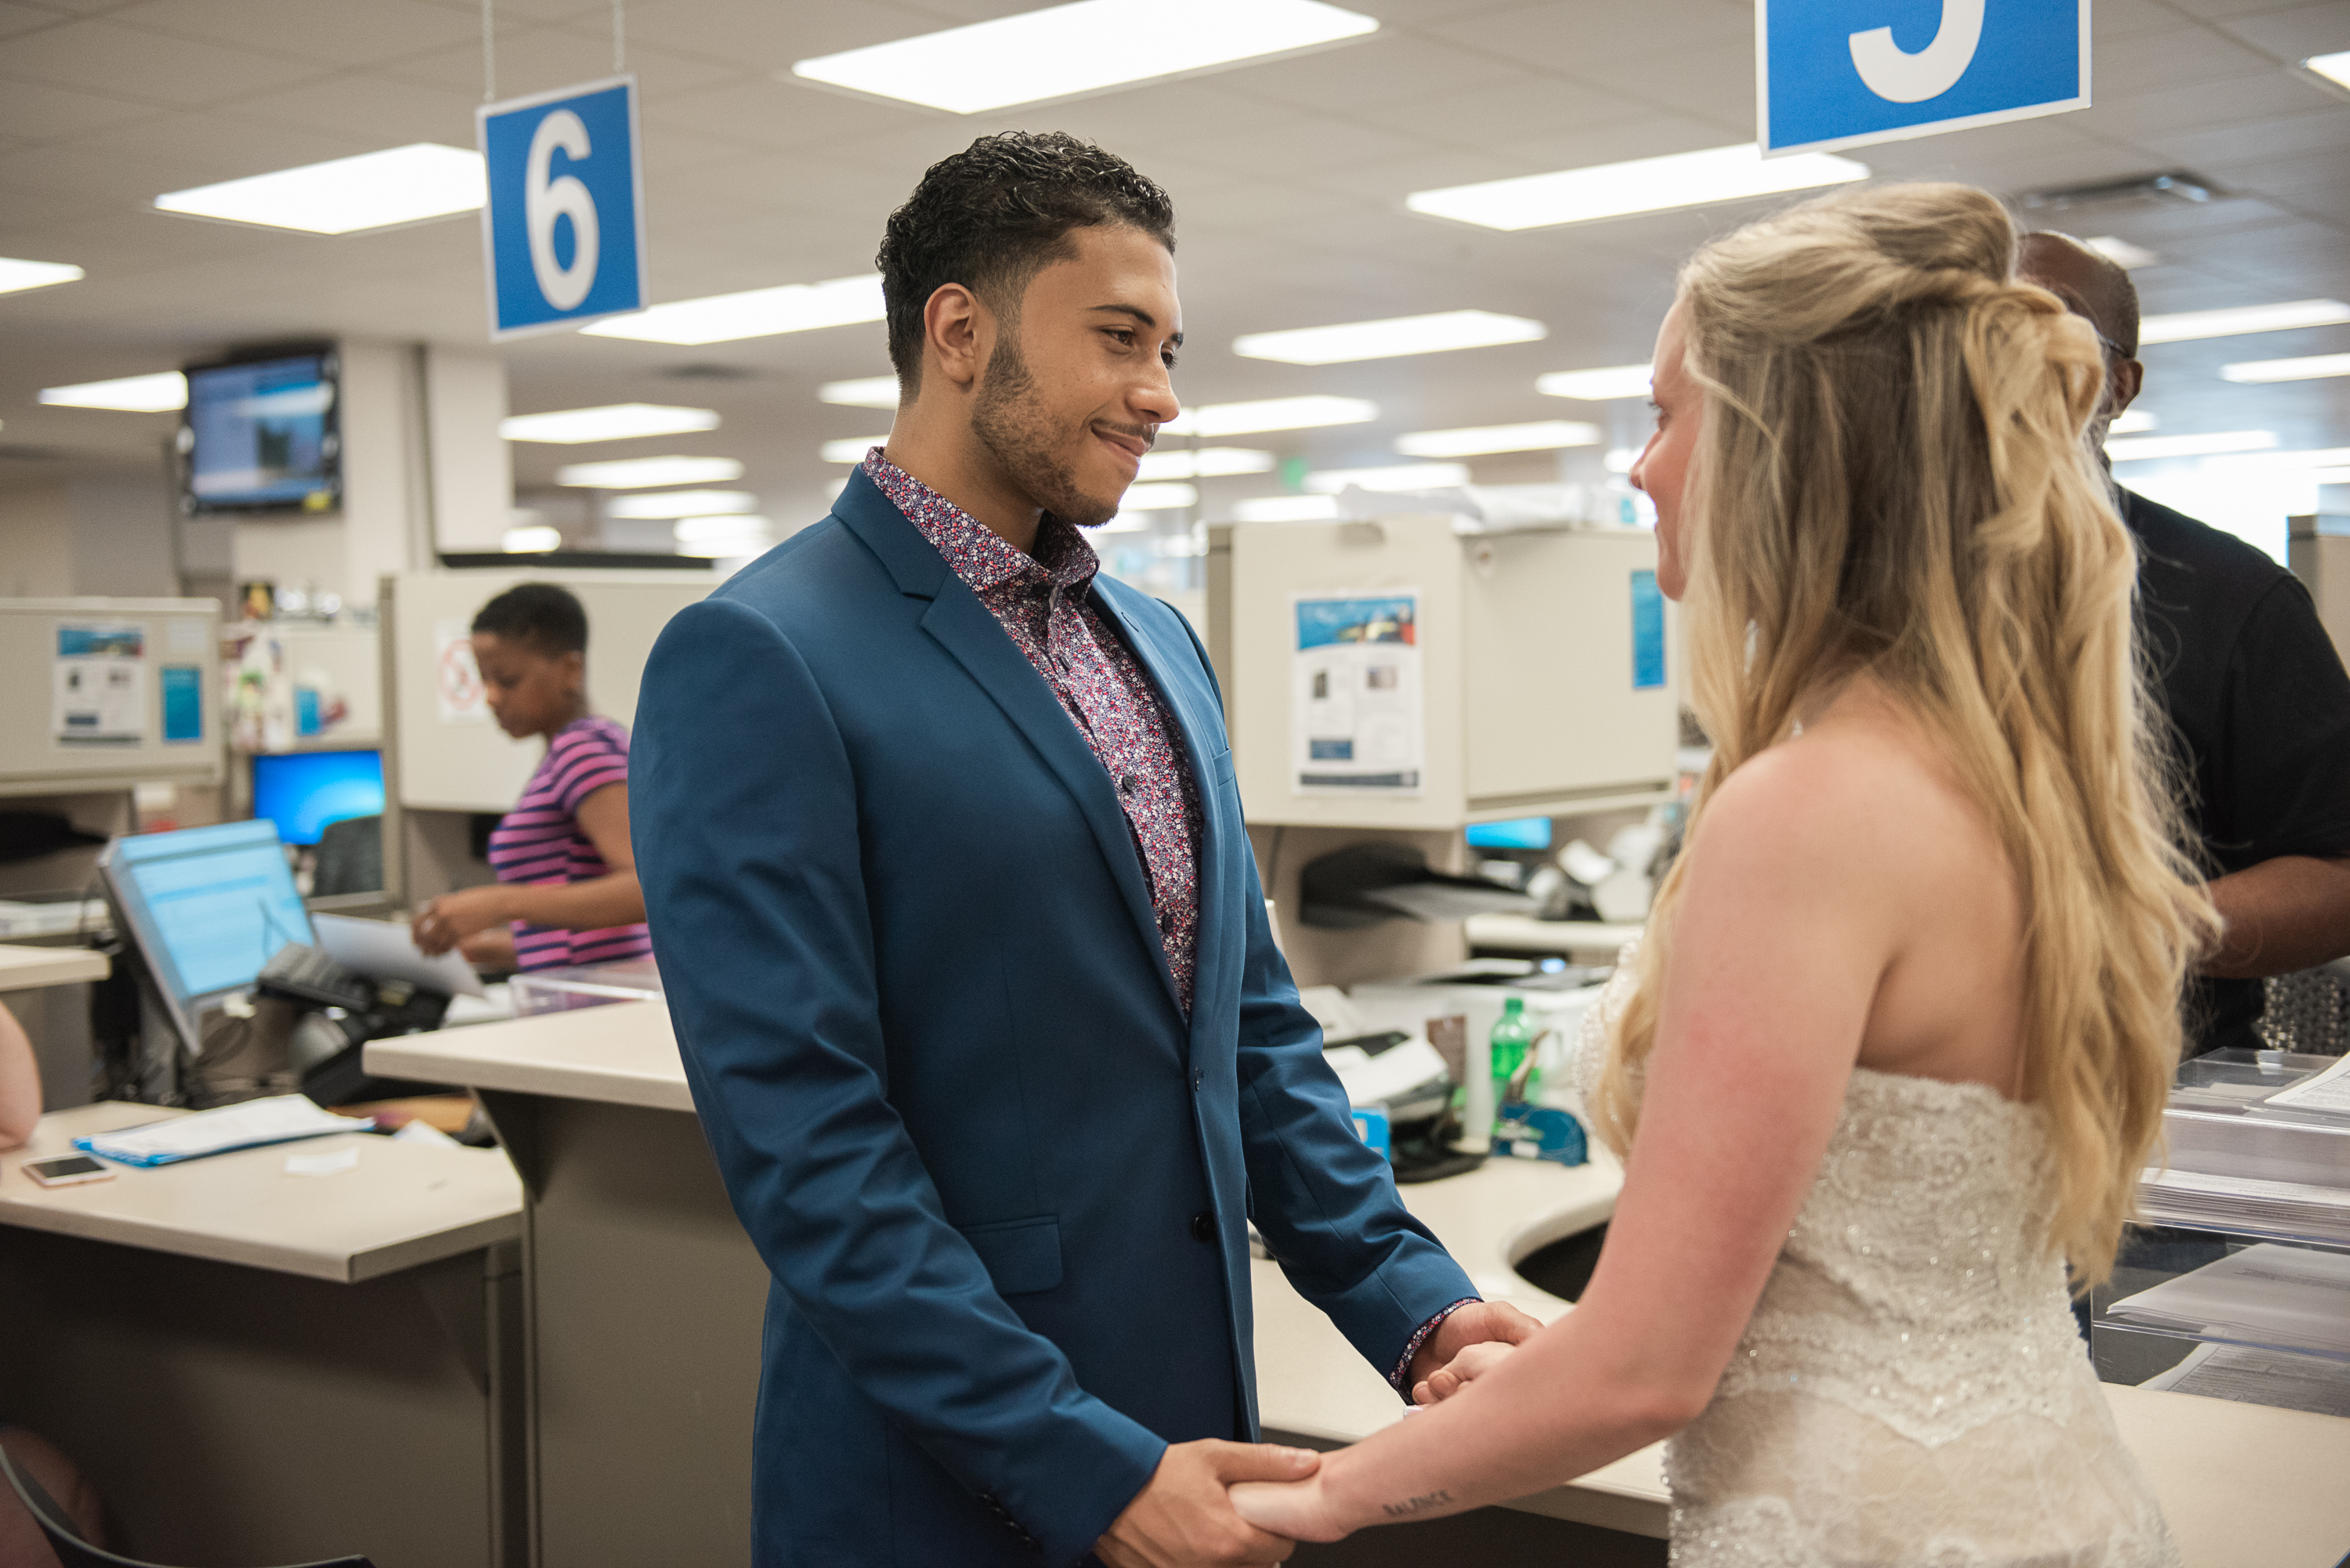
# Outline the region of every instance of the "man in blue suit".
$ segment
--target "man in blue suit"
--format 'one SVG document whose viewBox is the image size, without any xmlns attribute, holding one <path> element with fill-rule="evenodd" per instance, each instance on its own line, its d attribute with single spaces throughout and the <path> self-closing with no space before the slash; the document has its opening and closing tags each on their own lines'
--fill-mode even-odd
<svg viewBox="0 0 2350 1568">
<path fill-rule="evenodd" d="M 1120 160 L 1066 136 L 1006 133 L 937 164 L 890 223 L 880 256 L 901 403 L 888 446 L 868 455 L 830 513 L 672 621 L 650 658 L 639 702 L 630 803 L 650 926 L 695 1100 L 736 1210 L 773 1272 L 754 1444 L 756 1562 L 764 1565 L 945 1568 L 1100 1561 L 1117 1568 L 1282 1562 L 1293 1544 L 1240 1521 L 1224 1496 L 1230 1482 L 1310 1474 L 1314 1455 L 1256 1446 L 1247 1221 L 1295 1283 L 1401 1391 L 1475 1340 L 1523 1338 L 1533 1320 L 1488 1303 L 1399 1202 L 1386 1165 L 1362 1145 L 1268 927 L 1211 673 L 1189 623 L 1166 606 L 1102 576 L 1079 529 L 1108 520 L 1159 427 L 1179 412 L 1169 378 L 1180 335 L 1168 198 Z"/>
</svg>

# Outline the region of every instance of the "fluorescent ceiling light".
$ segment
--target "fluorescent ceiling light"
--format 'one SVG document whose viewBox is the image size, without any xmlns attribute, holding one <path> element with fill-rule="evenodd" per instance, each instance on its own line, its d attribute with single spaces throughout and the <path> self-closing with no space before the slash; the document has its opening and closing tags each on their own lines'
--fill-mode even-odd
<svg viewBox="0 0 2350 1568">
<path fill-rule="evenodd" d="M 1146 453 L 1140 460 L 1138 480 L 1149 482 L 1228 476 L 1270 472 L 1274 467 L 1275 458 L 1271 452 L 1236 448 L 1205 448 L 1195 451 L 1180 449 Z"/>
<path fill-rule="evenodd" d="M 895 375 L 827 382 L 818 389 L 819 400 L 828 404 L 863 408 L 895 410 L 899 403 L 899 388 Z"/>
<path fill-rule="evenodd" d="M 1420 316 L 1243 335 L 1234 340 L 1232 352 L 1241 357 L 1305 365 L 1341 363 L 1540 340 L 1547 336 L 1547 327 L 1539 321 L 1475 310 L 1461 310 Z"/>
<path fill-rule="evenodd" d="M 501 421 L 500 433 L 505 441 L 571 444 L 700 431 L 717 428 L 722 421 L 714 410 L 684 407 L 630 403 L 507 417 Z"/>
<path fill-rule="evenodd" d="M 2350 50 L 2307 57 L 2301 62 L 2303 67 L 2345 89 L 2350 89 Z"/>
<path fill-rule="evenodd" d="M 184 408 L 186 401 L 186 382 L 182 373 L 173 370 L 89 383 L 44 389 L 39 394 L 38 401 L 45 405 L 131 411 L 162 411 Z"/>
<path fill-rule="evenodd" d="M 603 319 L 581 329 L 586 334 L 684 346 L 694 346 L 880 320 L 885 317 L 880 277 L 868 275 L 803 285 L 788 285 L 653 306 L 645 310 Z"/>
<path fill-rule="evenodd" d="M 1232 510 L 1234 520 L 1244 523 L 1269 523 L 1334 519 L 1339 514 L 1336 498 L 1331 495 L 1305 494 L 1253 498 L 1235 503 Z"/>
<path fill-rule="evenodd" d="M 739 540 L 754 535 L 764 537 L 770 530 L 769 519 L 761 515 L 728 514 L 688 517 L 679 520 L 674 525 L 673 537 L 681 544 Z"/>
<path fill-rule="evenodd" d="M 1201 406 L 1191 410 L 1159 428 L 1161 434 L 1195 435 L 1206 438 L 1366 422 L 1379 417 L 1377 404 L 1362 400 L 1318 395 Z"/>
<path fill-rule="evenodd" d="M 1535 389 L 1545 395 L 1586 401 L 1600 401 L 1650 397 L 1653 368 L 1648 362 L 1640 364 L 1550 373 L 1538 378 Z"/>
<path fill-rule="evenodd" d="M 2242 455 L 2225 455 L 2213 458 L 2207 466 L 2221 469 L 2273 472 L 2282 471 L 2299 472 L 2336 468 L 2350 463 L 2350 447 L 2285 452 L 2262 452 Z"/>
<path fill-rule="evenodd" d="M 2106 442 L 2106 454 L 2114 462 L 2269 451 L 2279 445 L 2276 433 L 2265 431 L 2241 431 L 2147 437 Z"/>
<path fill-rule="evenodd" d="M 2237 383 L 2267 383 L 2350 376 L 2350 352 L 2318 356 L 2233 363 L 2223 366 L 2220 372 L 2223 379 Z"/>
<path fill-rule="evenodd" d="M 564 541 L 558 528 L 546 525 L 526 525 L 504 529 L 501 540 L 501 548 L 504 553 L 518 554 L 546 553 L 559 548 Z"/>
<path fill-rule="evenodd" d="M 1609 449 L 1603 457 L 1603 465 L 1608 472 L 1618 474 L 1628 474 L 1638 462 L 1642 449 L 1629 447 Z"/>
<path fill-rule="evenodd" d="M 750 513 L 756 504 L 756 497 L 748 492 L 716 490 L 657 492 L 615 497 L 604 505 L 607 516 L 627 519 L 668 519 Z"/>
<path fill-rule="evenodd" d="M 2085 248 L 2127 270 L 2135 270 L 2156 265 L 2161 260 L 2157 254 L 2116 236 L 2098 236 L 2081 242 Z"/>
<path fill-rule="evenodd" d="M 1430 462 L 1357 469 L 1315 471 L 1308 474 L 1305 482 L 1307 491 L 1336 495 L 1350 485 L 1371 492 L 1422 491 L 1468 484 L 1471 476 L 1467 465 L 1456 462 Z"/>
<path fill-rule="evenodd" d="M 78 265 L 0 257 L 0 293 L 18 292 L 80 280 L 85 276 L 84 270 Z"/>
<path fill-rule="evenodd" d="M 1452 458 L 1494 453 L 1557 449 L 1597 444 L 1602 435 L 1596 425 L 1574 421 L 1550 421 L 1511 425 L 1412 432 L 1396 439 L 1396 450 L 1404 455 L 1431 458 Z"/>
<path fill-rule="evenodd" d="M 1765 160 L 1757 143 L 1744 144 L 1417 192 L 1408 195 L 1405 206 L 1413 212 L 1509 232 L 1769 195 L 1866 179 L 1867 166 L 1830 153 L 1805 153 Z"/>
<path fill-rule="evenodd" d="M 152 203 L 159 210 L 236 223 L 328 234 L 363 232 L 476 211 L 486 202 L 486 182 L 481 156 L 477 151 L 429 143 L 420 143 L 159 195 Z"/>
<path fill-rule="evenodd" d="M 1129 485 L 1119 503 L 1120 513 L 1187 508 L 1197 504 L 1199 494 L 1195 486 L 1186 483 L 1139 483 Z"/>
<path fill-rule="evenodd" d="M 676 455 L 570 464 L 557 469 L 556 481 L 562 485 L 602 489 L 632 489 L 732 482 L 743 476 L 743 464 L 730 458 Z"/>
<path fill-rule="evenodd" d="M 2143 345 L 2241 335 L 2350 322 L 2350 306 L 2333 299 L 2313 299 L 2276 304 L 2150 316 L 2141 320 L 2139 340 Z"/>
<path fill-rule="evenodd" d="M 820 448 L 821 461 L 833 463 L 861 463 L 873 447 L 887 445 L 888 436 L 886 432 L 879 435 L 827 441 Z"/>
<path fill-rule="evenodd" d="M 1107 522 L 1092 527 L 1089 532 L 1097 535 L 1132 534 L 1150 531 L 1155 526 L 1148 516 L 1141 514 L 1128 515 L 1123 510 Z"/>
<path fill-rule="evenodd" d="M 2159 421 L 2157 415 L 2151 411 L 2134 408 L 2126 411 L 2115 419 L 2108 427 L 2108 434 L 2124 435 L 2138 433 L 2157 429 Z"/>
<path fill-rule="evenodd" d="M 795 62 L 790 76 L 870 96 L 967 114 L 1063 99 L 1331 45 L 1378 31 L 1376 19 L 1311 0 L 1189 0 L 1173 6 L 1152 0 L 1080 0 L 1069 4 Z"/>
</svg>

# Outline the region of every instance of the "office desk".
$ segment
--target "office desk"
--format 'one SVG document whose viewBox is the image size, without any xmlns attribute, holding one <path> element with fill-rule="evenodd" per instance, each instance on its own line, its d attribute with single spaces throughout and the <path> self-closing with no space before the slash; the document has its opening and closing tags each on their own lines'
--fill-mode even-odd
<svg viewBox="0 0 2350 1568">
<path fill-rule="evenodd" d="M 1470 916 L 1463 924 L 1467 943 L 1471 952 L 1575 956 L 1596 963 L 1612 963 L 1624 944 L 1638 937 L 1644 926 L 1639 922 L 1551 921 L 1523 915 L 1485 913 Z"/>
<path fill-rule="evenodd" d="M 522 1568 L 519 1186 L 503 1156 L 349 1133 L 151 1169 L 120 1167 L 108 1182 L 43 1189 L 20 1170 L 25 1161 L 72 1152 L 71 1138 L 185 1113 L 103 1102 L 44 1116 L 31 1143 L 0 1157 L 0 1412 L 62 1445 L 104 1495 L 124 1552 L 163 1562 L 283 1563 L 364 1552 L 381 1568 Z M 287 1174 L 287 1157 L 358 1150 L 352 1168 L 317 1177 Z"/>
<path fill-rule="evenodd" d="M 85 983 L 105 979 L 111 969 L 106 955 L 85 948 L 0 944 L 0 992 L 27 990 L 58 984 Z"/>
</svg>

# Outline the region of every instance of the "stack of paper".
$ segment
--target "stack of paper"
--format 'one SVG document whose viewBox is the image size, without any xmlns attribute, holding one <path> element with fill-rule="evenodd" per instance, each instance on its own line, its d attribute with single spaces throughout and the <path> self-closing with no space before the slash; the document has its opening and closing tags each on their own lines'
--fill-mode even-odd
<svg viewBox="0 0 2350 1568">
<path fill-rule="evenodd" d="M 2350 1357 L 2350 1256 L 2262 1242 L 2113 1303 L 2104 1314 L 2117 1325 Z"/>
<path fill-rule="evenodd" d="M 2208 1231 L 2253 1233 L 2350 1245 L 2350 1189 L 2295 1182 L 2268 1180 L 2194 1171 L 2149 1169 L 2143 1174 L 2138 1192 L 2140 1218 L 2144 1223 Z"/>
<path fill-rule="evenodd" d="M 75 1147 L 104 1158 L 137 1166 L 160 1166 L 250 1147 L 369 1129 L 369 1124 L 327 1112 L 301 1094 L 292 1094 L 250 1101 L 116 1132 L 75 1138 Z"/>
<path fill-rule="evenodd" d="M 2204 1344 L 2177 1366 L 2146 1381 L 2140 1386 L 2338 1417 L 2350 1417 L 2350 1364 L 2257 1348 Z"/>
<path fill-rule="evenodd" d="M 2331 1067 L 2266 1097 L 2265 1106 L 2304 1112 L 2350 1116 L 2350 1055 L 2346 1055 Z"/>
</svg>

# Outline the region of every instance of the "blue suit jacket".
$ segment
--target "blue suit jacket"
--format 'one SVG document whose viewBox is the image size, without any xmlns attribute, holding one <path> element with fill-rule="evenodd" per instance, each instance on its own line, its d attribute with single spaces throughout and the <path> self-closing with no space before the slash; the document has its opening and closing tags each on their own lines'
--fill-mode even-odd
<svg viewBox="0 0 2350 1568">
<path fill-rule="evenodd" d="M 1255 1435 L 1246 1220 L 1253 1216 L 1293 1282 L 1385 1373 L 1421 1322 L 1473 1291 L 1462 1272 L 1399 1203 L 1387 1166 L 1357 1140 L 1315 1025 L 1270 938 L 1212 676 L 1187 622 L 1156 599 L 1101 578 L 1094 600 L 1139 656 L 1174 713 L 1202 802 L 1201 929 L 1193 1013 L 1186 1023 L 1164 961 L 1143 867 L 1110 780 L 1043 679 L 932 546 L 859 472 L 832 512 L 671 621 L 647 666 L 631 752 L 631 818 L 651 930 L 695 1101 L 736 1211 L 773 1272 L 754 1444 L 756 1562 L 928 1567 L 1076 1563 L 1149 1479 L 1168 1442 Z"/>
</svg>

